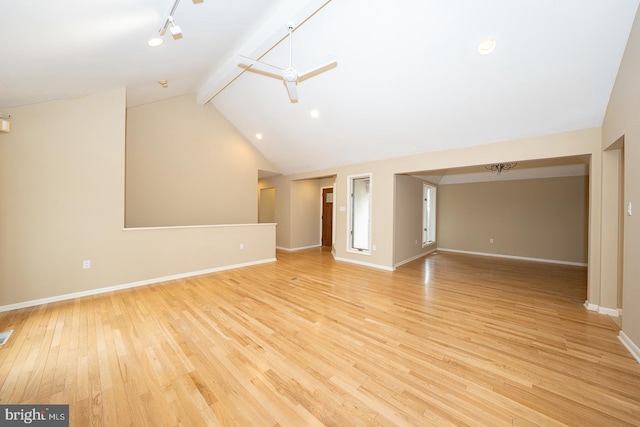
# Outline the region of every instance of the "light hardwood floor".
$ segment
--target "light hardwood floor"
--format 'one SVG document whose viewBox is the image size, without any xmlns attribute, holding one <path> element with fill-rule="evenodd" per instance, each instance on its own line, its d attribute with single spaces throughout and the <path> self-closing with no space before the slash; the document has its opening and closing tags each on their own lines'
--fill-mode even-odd
<svg viewBox="0 0 640 427">
<path fill-rule="evenodd" d="M 71 425 L 136 426 L 148 425 L 339 426 L 368 425 L 486 425 L 599 426 L 640 425 L 640 366 L 617 339 L 617 326 L 606 316 L 585 310 L 586 268 L 440 253 L 409 263 L 392 273 L 333 261 L 327 250 L 316 249 L 293 253 L 279 253 L 277 262 L 0 314 L 0 330 L 16 329 L 8 343 L 0 347 L 0 403 L 70 403 Z"/>
</svg>

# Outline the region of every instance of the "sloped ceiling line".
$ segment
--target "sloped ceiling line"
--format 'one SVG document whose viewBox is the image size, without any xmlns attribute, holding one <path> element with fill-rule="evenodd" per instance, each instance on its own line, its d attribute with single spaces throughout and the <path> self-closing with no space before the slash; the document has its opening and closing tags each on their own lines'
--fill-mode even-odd
<svg viewBox="0 0 640 427">
<path fill-rule="evenodd" d="M 239 62 L 237 58 L 240 54 L 256 59 L 260 59 L 289 36 L 287 25 L 290 22 L 294 24 L 294 31 L 310 19 L 332 0 L 311 0 L 303 8 L 297 11 L 293 17 L 283 18 L 284 13 L 278 11 L 243 45 L 214 73 L 207 78 L 197 91 L 197 103 L 203 105 L 211 101 L 242 74 L 247 70 L 238 66 Z"/>
</svg>

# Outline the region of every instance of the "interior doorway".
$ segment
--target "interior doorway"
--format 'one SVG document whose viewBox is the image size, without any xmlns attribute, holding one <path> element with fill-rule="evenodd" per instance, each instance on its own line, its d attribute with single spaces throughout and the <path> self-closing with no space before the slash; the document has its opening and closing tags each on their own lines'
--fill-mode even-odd
<svg viewBox="0 0 640 427">
<path fill-rule="evenodd" d="M 270 188 L 264 188 L 260 189 L 258 209 L 258 223 L 275 223 L 275 193 L 276 189 L 272 187 Z"/>
<path fill-rule="evenodd" d="M 332 247 L 332 235 L 333 213 L 333 187 L 328 187 L 326 188 L 322 188 L 322 246 Z"/>
</svg>

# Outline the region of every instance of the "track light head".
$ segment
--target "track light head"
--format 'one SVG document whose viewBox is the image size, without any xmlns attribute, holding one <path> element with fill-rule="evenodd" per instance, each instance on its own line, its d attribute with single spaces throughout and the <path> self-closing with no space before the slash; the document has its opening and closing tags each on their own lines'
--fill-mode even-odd
<svg viewBox="0 0 640 427">
<path fill-rule="evenodd" d="M 177 25 L 175 25 L 174 14 L 180 1 L 181 0 L 173 0 L 173 5 L 162 26 L 159 31 L 160 36 L 164 36 L 168 28 L 171 33 L 173 38 L 177 40 L 178 39 L 182 38 L 182 33 L 181 28 Z"/>
<path fill-rule="evenodd" d="M 172 25 L 170 28 L 170 32 L 171 32 L 173 38 L 177 40 L 178 39 L 182 38 L 182 32 L 180 27 L 176 25 Z"/>
<path fill-rule="evenodd" d="M 182 38 L 182 33 L 181 28 L 177 25 L 175 25 L 174 17 L 170 16 L 168 18 L 169 29 L 174 39 L 178 39 Z"/>
</svg>

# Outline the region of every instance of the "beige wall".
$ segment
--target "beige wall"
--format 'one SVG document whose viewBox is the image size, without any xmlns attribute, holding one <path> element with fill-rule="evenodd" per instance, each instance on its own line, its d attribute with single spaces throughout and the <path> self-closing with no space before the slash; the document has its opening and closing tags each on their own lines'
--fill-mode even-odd
<svg viewBox="0 0 640 427">
<path fill-rule="evenodd" d="M 624 236 L 622 302 L 623 309 L 622 330 L 636 345 L 640 345 L 640 262 L 640 196 L 640 140 L 640 120 L 638 119 L 640 111 L 640 9 L 636 16 L 608 107 L 602 129 L 602 147 L 604 150 L 624 136 L 624 196 L 622 202 L 623 211 L 627 203 L 633 203 L 634 212 L 632 216 L 625 215 L 623 221 Z"/>
<path fill-rule="evenodd" d="M 125 122 L 126 95 L 123 88 L 80 97 L 7 109 L 12 118 L 12 132 L 0 135 L 0 266 L 0 310 L 11 308 L 65 295 L 94 292 L 101 288 L 119 286 L 180 274 L 267 261 L 275 257 L 275 231 L 273 225 L 249 225 L 172 229 L 124 230 Z M 91 259 L 91 269 L 82 269 L 82 261 Z M 251 191 L 255 194 L 256 180 L 251 183 Z"/>
<path fill-rule="evenodd" d="M 334 252 L 336 259 L 391 270 L 403 256 L 400 246 L 396 247 L 395 223 L 396 207 L 396 174 L 436 171 L 442 169 L 479 165 L 505 161 L 521 161 L 584 155 L 590 158 L 588 238 L 588 292 L 587 299 L 594 304 L 600 304 L 601 286 L 601 218 L 602 145 L 600 128 L 592 128 L 535 137 L 444 151 L 431 152 L 398 158 L 345 166 L 281 177 L 271 182 L 277 189 L 277 197 L 282 199 L 278 204 L 278 245 L 285 240 L 279 236 L 292 237 L 292 211 L 286 195 L 280 191 L 288 192 L 293 181 L 330 176 L 335 176 L 335 231 Z M 372 250 L 370 255 L 347 252 L 347 215 L 348 193 L 347 176 L 372 173 Z"/>
<path fill-rule="evenodd" d="M 124 230 L 125 118 L 125 90 L 116 90 L 64 100 L 10 109 L 4 112 L 12 114 L 12 133 L 0 135 L 0 205 L 3 211 L 0 221 L 0 306 L 124 284 L 172 275 L 273 259 L 275 242 L 287 249 L 319 244 L 319 208 L 321 179 L 335 175 L 335 253 L 337 258 L 390 269 L 403 257 L 396 235 L 396 175 L 512 160 L 520 161 L 578 155 L 590 155 L 588 259 L 589 267 L 589 301 L 599 305 L 603 293 L 601 287 L 601 220 L 603 144 L 626 135 L 626 165 L 640 161 L 636 141 L 640 132 L 633 113 L 638 111 L 638 30 L 635 26 L 630 46 L 632 59 L 626 54 L 603 129 L 595 128 L 353 165 L 265 180 L 260 185 L 275 186 L 277 231 L 266 225 L 153 230 Z M 370 256 L 347 252 L 347 175 L 372 173 L 372 243 L 375 247 Z M 640 332 L 637 326 L 640 272 L 633 260 L 640 252 L 634 238 L 640 231 L 633 217 L 625 217 L 624 327 L 637 336 Z M 257 218 L 257 169 L 274 170 L 262 160 L 255 157 L 248 179 L 232 181 L 248 209 L 247 218 Z M 184 109 L 192 115 L 218 123 L 217 111 L 189 105 L 188 96 L 140 108 L 129 120 L 140 123 L 157 114 L 160 106 L 185 103 Z M 627 166 L 625 172 L 625 200 L 640 200 L 637 169 Z M 82 259 L 92 259 L 91 270 L 81 270 Z M 212 129 L 198 119 L 196 123 L 207 136 Z M 234 137 L 238 135 L 220 124 L 223 133 Z M 250 152 L 251 147 L 240 144 L 242 153 Z M 137 162 L 147 161 L 140 150 Z M 140 135 L 146 131 L 139 129 L 130 132 Z M 202 153 L 200 146 L 191 153 Z"/>
<path fill-rule="evenodd" d="M 258 223 L 276 223 L 275 207 L 276 209 L 276 191 L 275 187 L 268 187 L 266 188 L 259 188 L 259 198 L 258 202 L 259 206 L 258 211 Z"/>
<path fill-rule="evenodd" d="M 599 296 L 600 264 L 600 224 L 601 140 L 599 127 L 581 130 L 452 150 L 419 154 L 399 158 L 340 167 L 284 177 L 280 178 L 279 186 L 287 187 L 291 181 L 331 175 L 336 175 L 336 191 L 334 197 L 336 208 L 336 237 L 335 246 L 336 256 L 341 259 L 378 266 L 387 269 L 392 269 L 396 259 L 394 255 L 395 246 L 394 227 L 395 174 L 400 174 L 486 164 L 501 161 L 520 161 L 581 155 L 590 155 L 592 159 L 591 165 L 589 235 L 589 267 L 590 288 Z M 347 225 L 347 176 L 372 173 L 372 245 L 376 246 L 369 256 L 346 251 Z M 291 223 L 278 220 L 279 227 L 291 230 Z"/>
<path fill-rule="evenodd" d="M 258 182 L 258 189 L 271 188 L 275 188 L 275 210 L 276 236 L 276 247 L 286 249 L 291 248 L 291 197 L 291 182 L 282 176 L 273 177 L 262 179 Z"/>
<path fill-rule="evenodd" d="M 320 245 L 320 230 L 321 198 L 320 181 L 315 180 L 309 180 L 293 181 L 291 185 L 291 208 L 292 212 L 291 223 L 291 249 L 305 248 Z"/>
<path fill-rule="evenodd" d="M 322 207 L 322 187 L 332 187 L 334 181 L 333 177 L 322 177 L 299 180 L 291 180 L 286 177 L 278 176 L 259 180 L 259 188 L 275 188 L 275 221 L 278 225 L 276 242 L 278 248 L 289 250 L 297 250 L 321 245 Z"/>
<path fill-rule="evenodd" d="M 599 306 L 614 309 L 622 308 L 621 290 L 622 286 L 622 241 L 620 233 L 623 198 L 621 193 L 622 189 L 621 169 L 622 163 L 622 141 L 603 151 L 602 164 L 602 189 L 602 236 L 601 257 L 602 261 L 601 278 L 602 287 Z"/>
<path fill-rule="evenodd" d="M 137 227 L 216 224 L 239 224 L 256 222 L 258 201 L 255 189 L 258 181 L 258 169 L 273 170 L 273 166 L 210 104 L 202 106 L 195 104 L 195 94 L 191 94 L 128 109 L 127 113 L 126 146 L 126 227 Z"/>
<path fill-rule="evenodd" d="M 410 260 L 414 259 L 435 249 L 436 244 L 432 244 L 422 248 L 422 230 L 423 226 L 422 222 L 423 200 L 423 180 L 407 175 L 396 175 L 395 180 L 395 198 L 394 202 L 395 206 L 394 227 L 394 266 L 398 265 Z M 437 232 L 435 237 L 438 238 Z"/>
<path fill-rule="evenodd" d="M 10 109 L 6 112 L 12 115 L 12 133 L 0 135 L 0 205 L 3 211 L 0 221 L 0 307 L 41 299 L 179 274 L 265 261 L 275 257 L 276 233 L 272 225 L 261 225 L 135 230 L 124 230 L 125 114 L 125 90 L 114 90 L 76 98 Z M 396 175 L 511 160 L 521 161 L 542 158 L 587 155 L 591 156 L 589 192 L 589 300 L 599 305 L 601 297 L 601 202 L 602 198 L 603 140 L 617 140 L 624 129 L 627 165 L 639 162 L 640 154 L 629 141 L 635 141 L 640 133 L 631 111 L 638 111 L 638 96 L 628 97 L 620 82 L 633 83 L 638 66 L 625 59 L 623 71 L 618 80 L 604 129 L 596 128 L 360 164 L 265 180 L 259 185 L 276 187 L 277 244 L 290 249 L 319 243 L 319 211 L 320 189 L 326 176 L 335 176 L 335 255 L 340 259 L 391 269 L 402 256 L 396 237 Z M 372 173 L 372 244 L 376 246 L 370 256 L 346 252 L 347 175 Z M 632 260 L 625 263 L 624 289 L 625 329 L 636 335 L 639 270 Z M 625 217 L 625 260 L 634 259 L 640 252 L 633 238 L 639 231 L 632 217 Z M 625 169 L 625 200 L 640 200 L 637 171 L 628 165 Z M 256 175 L 249 171 L 250 177 L 238 191 L 252 193 L 251 199 L 257 200 Z M 82 259 L 92 259 L 92 269 L 81 269 Z M 254 168 L 273 169 L 257 160 Z M 257 216 L 257 203 L 253 203 L 249 215 Z M 638 30 L 634 28 L 634 44 L 637 53 Z"/>
<path fill-rule="evenodd" d="M 522 257 L 583 264 L 587 262 L 588 188 L 588 177 L 560 177 L 546 179 L 510 180 L 438 186 L 437 223 L 438 248 L 483 253 Z"/>
</svg>

